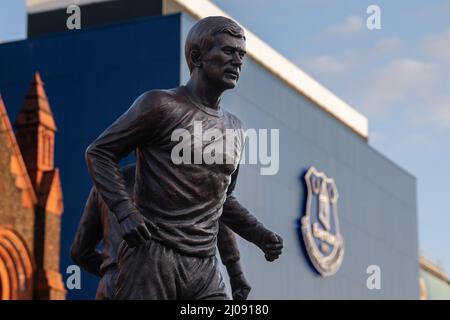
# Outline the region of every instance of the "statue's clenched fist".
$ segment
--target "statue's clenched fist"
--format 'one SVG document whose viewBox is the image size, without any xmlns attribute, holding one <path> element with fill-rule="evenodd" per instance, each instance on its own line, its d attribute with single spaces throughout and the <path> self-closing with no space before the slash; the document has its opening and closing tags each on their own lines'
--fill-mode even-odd
<svg viewBox="0 0 450 320">
<path fill-rule="evenodd" d="M 134 213 L 129 215 L 124 219 L 120 222 L 120 226 L 122 233 L 123 238 L 126 242 L 129 247 L 135 247 L 140 245 L 151 239 L 151 234 L 148 227 L 155 230 L 158 228 L 154 224 L 148 221 L 144 221 L 144 219 L 142 215 Z"/>
<path fill-rule="evenodd" d="M 277 259 L 281 255 L 283 247 L 283 239 L 278 235 L 274 233 L 269 231 L 265 235 L 262 240 L 260 247 L 263 252 L 264 252 L 266 260 L 269 261 L 273 261 Z"/>
</svg>

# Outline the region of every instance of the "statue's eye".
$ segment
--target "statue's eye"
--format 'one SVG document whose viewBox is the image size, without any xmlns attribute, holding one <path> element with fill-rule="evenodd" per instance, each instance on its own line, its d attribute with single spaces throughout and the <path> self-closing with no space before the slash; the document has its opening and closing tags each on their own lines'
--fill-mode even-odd
<svg viewBox="0 0 450 320">
<path fill-rule="evenodd" d="M 231 49 L 227 48 L 224 48 L 223 51 L 225 54 L 232 54 L 233 53 Z"/>
</svg>

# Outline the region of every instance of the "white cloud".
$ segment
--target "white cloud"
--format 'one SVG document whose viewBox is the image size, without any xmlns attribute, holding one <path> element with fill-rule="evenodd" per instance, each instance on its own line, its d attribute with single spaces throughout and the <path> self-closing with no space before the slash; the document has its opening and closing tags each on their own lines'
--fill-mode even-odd
<svg viewBox="0 0 450 320">
<path fill-rule="evenodd" d="M 375 46 L 375 50 L 376 49 L 378 53 L 384 53 L 382 54 L 389 53 L 393 53 L 398 51 L 402 49 L 403 47 L 403 41 L 398 38 L 394 37 L 389 37 L 391 38 L 383 38 L 378 41 Z"/>
<path fill-rule="evenodd" d="M 427 63 L 412 59 L 406 58 L 391 61 L 391 62 L 384 67 L 376 71 L 366 79 L 364 86 L 361 92 L 361 106 L 368 112 L 375 116 L 382 114 L 390 108 L 406 107 L 409 100 L 425 99 L 428 91 L 432 90 L 440 78 L 439 68 L 435 64 Z"/>
<path fill-rule="evenodd" d="M 439 34 L 427 36 L 422 41 L 422 47 L 426 54 L 436 59 L 444 61 L 450 61 L 450 28 Z"/>
<path fill-rule="evenodd" d="M 450 94 L 441 91 L 440 85 L 448 75 L 441 65 L 430 63 L 408 58 L 392 60 L 379 70 L 375 71 L 362 82 L 359 89 L 355 90 L 358 94 L 359 105 L 370 118 L 392 122 L 393 118 L 397 118 L 405 124 L 410 125 L 417 129 L 421 128 L 439 132 L 450 130 Z"/>
<path fill-rule="evenodd" d="M 347 70 L 347 66 L 342 62 L 338 60 L 332 56 L 327 55 L 323 55 L 312 59 L 306 63 L 306 68 L 310 70 L 313 74 L 318 73 L 331 76 L 333 75 L 337 75 L 341 74 Z"/>
<path fill-rule="evenodd" d="M 382 142 L 386 139 L 380 132 L 386 129 L 393 130 L 394 127 L 409 128 L 411 134 L 418 130 L 422 133 L 427 132 L 427 136 L 440 135 L 446 132 L 450 133 L 450 65 L 450 27 L 436 34 L 412 41 L 408 41 L 395 37 L 384 37 L 372 42 L 371 46 L 329 54 L 320 55 L 315 57 L 305 57 L 301 59 L 306 71 L 325 84 L 338 95 L 369 117 L 370 121 L 380 124 L 383 129 L 378 128 L 375 137 L 371 136 L 371 141 Z M 348 32 L 352 29 L 341 24 L 333 28 L 333 32 Z M 340 42 L 347 41 L 351 48 L 351 38 L 345 39 L 340 38 Z M 355 33 L 359 27 L 353 27 Z"/>
<path fill-rule="evenodd" d="M 342 35 L 352 35 L 360 32 L 364 30 L 365 29 L 365 25 L 363 19 L 359 16 L 347 16 L 344 21 L 338 24 L 327 29 L 327 32 L 331 34 Z"/>
</svg>

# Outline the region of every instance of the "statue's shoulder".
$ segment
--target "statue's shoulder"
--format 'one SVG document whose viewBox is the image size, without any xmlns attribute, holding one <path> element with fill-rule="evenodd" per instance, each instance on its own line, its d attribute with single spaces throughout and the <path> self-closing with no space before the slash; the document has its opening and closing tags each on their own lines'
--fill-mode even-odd
<svg viewBox="0 0 450 320">
<path fill-rule="evenodd" d="M 170 89 L 166 90 L 162 89 L 153 89 L 143 93 L 138 99 L 145 105 L 147 106 L 160 107 L 166 105 L 171 102 L 175 100 L 177 96 L 176 89 Z"/>
<path fill-rule="evenodd" d="M 234 114 L 224 109 L 224 113 L 229 120 L 231 122 L 234 129 L 245 129 L 245 126 L 242 120 Z"/>
</svg>

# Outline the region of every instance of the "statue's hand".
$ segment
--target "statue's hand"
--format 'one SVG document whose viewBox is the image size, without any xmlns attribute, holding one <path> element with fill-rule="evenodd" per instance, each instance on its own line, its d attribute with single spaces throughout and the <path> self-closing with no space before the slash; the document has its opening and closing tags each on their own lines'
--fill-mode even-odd
<svg viewBox="0 0 450 320">
<path fill-rule="evenodd" d="M 244 275 L 243 273 L 239 273 L 241 274 L 231 277 L 230 278 L 230 283 L 232 291 L 233 300 L 246 300 L 251 290 L 251 287 Z"/>
<path fill-rule="evenodd" d="M 145 243 L 146 241 L 151 239 L 151 235 L 146 225 L 143 217 L 139 214 L 134 213 L 129 215 L 123 220 L 120 223 L 123 239 L 126 241 L 128 246 L 132 248 L 140 245 Z"/>
<path fill-rule="evenodd" d="M 282 252 L 283 244 L 283 239 L 278 235 L 270 231 L 266 233 L 266 234 L 263 238 L 262 243 L 260 248 L 264 252 L 266 260 L 271 262 L 272 261 L 276 260 Z"/>
</svg>

